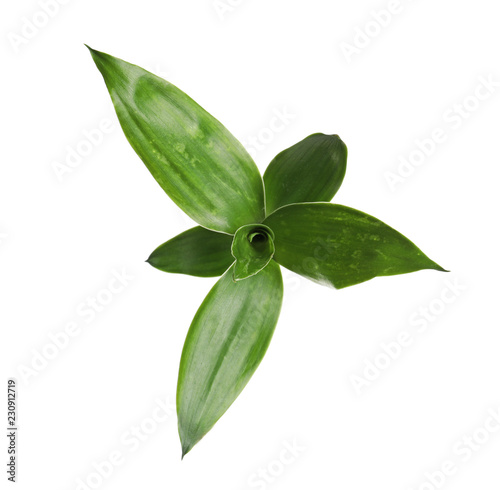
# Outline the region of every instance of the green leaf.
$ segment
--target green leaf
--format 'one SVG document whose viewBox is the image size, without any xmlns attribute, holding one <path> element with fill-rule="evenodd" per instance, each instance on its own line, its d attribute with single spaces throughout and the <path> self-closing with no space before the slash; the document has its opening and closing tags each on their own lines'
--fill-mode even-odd
<svg viewBox="0 0 500 490">
<path fill-rule="evenodd" d="M 366 281 L 378 276 L 387 276 L 412 272 L 425 269 L 445 270 L 431 260 L 409 240 L 392 228 L 375 218 L 357 210 L 344 206 L 327 203 L 290 204 L 278 210 L 264 221 L 275 233 L 275 260 L 285 267 L 316 282 L 334 287 L 339 289 Z"/>
<path fill-rule="evenodd" d="M 202 277 L 220 276 L 227 270 L 234 261 L 231 251 L 232 235 L 214 232 L 201 227 L 195 227 L 182 233 L 161 245 L 151 254 L 147 261 L 152 266 L 165 272 L 187 274 Z"/>
<path fill-rule="evenodd" d="M 123 130 L 129 142 L 160 185 L 176 204 L 200 225 L 213 230 L 231 233 L 244 224 L 263 221 L 264 215 L 264 196 L 262 179 L 253 160 L 238 140 L 220 123 L 183 92 L 168 82 L 137 66 L 89 48 L 93 58 L 105 81 Z"/>
<path fill-rule="evenodd" d="M 233 282 L 231 268 L 226 272 L 209 293 L 196 314 L 187 335 L 181 358 L 177 392 L 177 402 L 178 424 L 183 456 L 208 432 L 239 395 L 260 363 L 268 347 L 277 322 L 282 302 L 283 286 L 280 267 L 272 260 L 260 273 L 243 281 Z"/>
<path fill-rule="evenodd" d="M 336 135 L 327 135 L 319 133 L 310 135 L 303 140 L 278 154 L 270 163 L 264 175 L 266 198 L 266 211 L 268 215 L 282 206 L 293 203 L 331 201 L 341 185 L 346 171 L 347 149 L 342 140 Z"/>
<path fill-rule="evenodd" d="M 270 261 L 274 255 L 274 251 L 273 232 L 267 226 L 260 224 L 250 224 L 242 227 L 237 230 L 234 237 L 231 248 L 231 252 L 236 261 L 232 278 L 236 281 L 244 279 L 256 274 L 264 268 Z"/>
</svg>

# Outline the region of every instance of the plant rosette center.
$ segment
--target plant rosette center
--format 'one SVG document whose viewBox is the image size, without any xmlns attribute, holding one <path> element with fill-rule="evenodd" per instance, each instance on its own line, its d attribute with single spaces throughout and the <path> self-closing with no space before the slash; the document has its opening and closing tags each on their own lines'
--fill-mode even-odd
<svg viewBox="0 0 500 490">
<path fill-rule="evenodd" d="M 270 262 L 273 257 L 275 252 L 274 239 L 274 233 L 268 226 L 261 224 L 249 224 L 239 228 L 235 233 L 231 248 L 232 256 L 236 259 L 233 274 L 233 281 L 239 281 L 245 279 L 258 273 Z"/>
</svg>

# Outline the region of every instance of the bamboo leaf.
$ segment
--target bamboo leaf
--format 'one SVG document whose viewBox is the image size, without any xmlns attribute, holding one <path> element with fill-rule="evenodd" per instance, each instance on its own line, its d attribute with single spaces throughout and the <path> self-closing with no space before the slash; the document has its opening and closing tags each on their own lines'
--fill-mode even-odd
<svg viewBox="0 0 500 490">
<path fill-rule="evenodd" d="M 177 408 L 179 433 L 181 440 L 183 457 L 208 432 L 239 395 L 260 363 L 268 347 L 277 322 L 282 302 L 283 286 L 279 266 L 272 260 L 260 273 L 243 281 L 236 282 L 232 281 L 232 269 L 228 270 L 211 290 L 197 312 L 189 329 L 181 357 L 177 394 Z"/>
<path fill-rule="evenodd" d="M 173 85 L 137 66 L 89 48 L 93 58 L 106 83 L 122 128 L 129 142 L 160 185 L 176 204 L 201 225 L 212 230 L 233 233 L 244 224 L 262 221 L 264 212 L 263 182 L 256 165 L 238 140 L 219 122 L 183 92 Z"/>
<path fill-rule="evenodd" d="M 161 245 L 151 254 L 147 261 L 152 266 L 165 272 L 187 274 L 202 277 L 220 276 L 227 270 L 234 261 L 231 251 L 232 236 L 227 234 L 214 232 L 198 226 L 184 232 Z"/>
<path fill-rule="evenodd" d="M 331 201 L 341 185 L 346 171 L 347 149 L 342 140 L 336 135 L 327 135 L 319 133 L 308 136 L 303 140 L 278 154 L 271 162 L 266 170 L 264 177 L 266 196 L 266 211 L 268 215 L 282 206 L 293 203 Z"/>
<path fill-rule="evenodd" d="M 305 203 L 290 205 L 280 208 L 263 222 L 272 229 L 275 235 L 275 252 L 274 259 L 283 266 L 318 283 L 329 285 L 339 289 L 366 281 L 378 276 L 387 276 L 412 272 L 424 269 L 434 269 L 440 271 L 445 270 L 427 257 L 416 245 L 392 228 L 375 218 L 364 213 L 348 207 L 329 203 Z"/>
<path fill-rule="evenodd" d="M 267 226 L 252 224 L 243 226 L 236 231 L 231 248 L 231 252 L 236 261 L 233 273 L 233 279 L 236 281 L 245 279 L 256 274 L 264 268 L 272 258 L 274 254 L 273 232 Z"/>
</svg>

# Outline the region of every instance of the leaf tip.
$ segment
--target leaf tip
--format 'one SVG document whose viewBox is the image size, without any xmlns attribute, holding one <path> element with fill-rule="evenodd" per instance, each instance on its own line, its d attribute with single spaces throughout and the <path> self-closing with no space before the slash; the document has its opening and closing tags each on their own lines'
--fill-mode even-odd
<svg viewBox="0 0 500 490">
<path fill-rule="evenodd" d="M 452 272 L 449 270 L 445 269 L 438 264 L 436 263 L 434 263 L 435 265 L 434 269 L 440 272 Z"/>
<path fill-rule="evenodd" d="M 94 60 L 95 61 L 102 53 L 92 48 L 88 45 L 84 43 L 84 45 L 89 51 L 91 55 Z"/>
<path fill-rule="evenodd" d="M 85 44 L 86 47 L 88 48 L 94 62 L 101 73 L 105 80 L 114 74 L 116 75 L 116 67 L 112 68 L 114 58 L 106 53 L 96 50 Z"/>
<path fill-rule="evenodd" d="M 428 264 L 426 268 L 429 269 L 435 270 L 439 272 L 450 272 L 450 271 L 444 268 L 434 261 L 428 257 L 426 255 L 426 258 L 428 262 Z"/>
<path fill-rule="evenodd" d="M 187 442 L 182 442 L 182 448 L 181 461 L 183 460 L 186 454 L 190 452 L 190 451 L 194 446 L 194 444 L 186 443 Z"/>
</svg>

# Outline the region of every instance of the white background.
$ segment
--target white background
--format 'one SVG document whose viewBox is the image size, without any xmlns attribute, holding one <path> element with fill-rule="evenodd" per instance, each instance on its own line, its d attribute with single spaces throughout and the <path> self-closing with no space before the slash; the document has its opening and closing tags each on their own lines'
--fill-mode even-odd
<svg viewBox="0 0 500 490">
<path fill-rule="evenodd" d="M 19 460 L 17 488 L 59 490 L 82 488 L 125 489 L 357 489 L 396 490 L 446 488 L 458 490 L 499 489 L 500 427 L 488 413 L 499 415 L 498 218 L 500 73 L 498 11 L 493 0 L 457 1 L 447 0 L 355 1 L 223 0 L 217 9 L 211 0 L 181 1 L 69 0 L 46 17 L 38 1 L 3 2 L 1 21 L 3 75 L 1 79 L 0 268 L 2 383 L 15 376 L 19 384 Z M 163 192 L 128 145 L 118 126 L 104 83 L 83 43 L 147 68 L 182 88 L 250 147 L 252 136 L 256 162 L 262 172 L 275 154 L 313 132 L 338 133 L 349 147 L 348 173 L 334 201 L 369 212 L 406 235 L 451 273 L 431 271 L 378 279 L 340 291 L 326 289 L 285 271 L 285 302 L 269 352 L 246 389 L 208 435 L 181 461 L 174 412 L 167 418 L 156 400 L 174 400 L 179 359 L 186 331 L 199 304 L 216 280 L 164 274 L 143 262 L 155 247 L 192 225 Z M 134 277 L 93 317 L 85 313 L 88 297 L 102 297 L 113 272 Z M 55 172 L 76 147 L 88 153 L 61 177 Z M 78 327 L 64 349 L 54 350 L 54 340 L 69 324 Z M 100 143 L 88 146 L 84 132 L 112 124 Z M 289 113 L 287 122 L 270 132 L 276 110 Z M 428 155 L 413 153 L 439 129 L 440 142 L 425 146 Z M 398 348 L 392 344 L 404 330 L 412 344 Z M 7 464 L 6 437 L 1 438 L 2 469 Z M 388 358 L 380 344 L 393 345 L 393 360 Z M 386 172 L 401 176 L 391 189 Z M 118 453 L 120 465 L 101 464 Z M 420 164 L 398 168 L 403 158 Z M 444 464 L 453 476 L 436 473 Z M 283 452 L 286 446 L 296 446 L 295 454 Z M 96 465 L 111 473 L 100 477 Z M 139 426 L 141 441 L 130 431 Z"/>
</svg>

